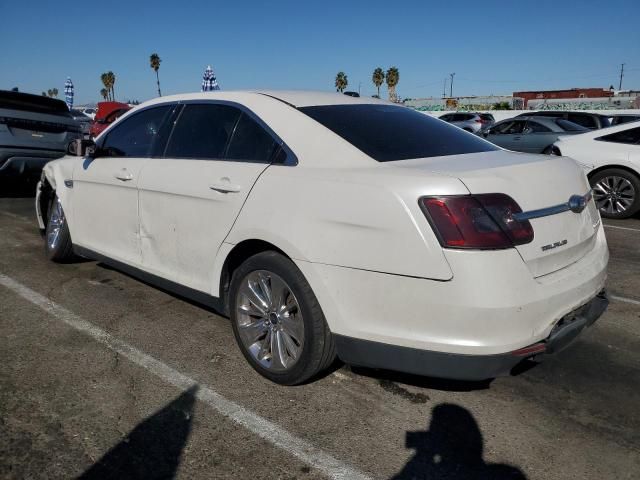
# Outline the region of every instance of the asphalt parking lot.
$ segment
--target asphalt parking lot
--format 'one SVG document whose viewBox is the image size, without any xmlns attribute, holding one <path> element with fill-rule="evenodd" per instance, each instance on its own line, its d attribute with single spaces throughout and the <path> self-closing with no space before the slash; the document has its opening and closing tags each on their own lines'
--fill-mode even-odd
<svg viewBox="0 0 640 480">
<path fill-rule="evenodd" d="M 0 199 L 0 478 L 219 478 L 288 479 L 337 478 L 640 479 L 640 218 L 604 223 L 611 253 L 608 288 L 612 298 L 608 312 L 570 348 L 515 376 L 478 383 L 460 383 L 340 366 L 314 383 L 298 387 L 275 386 L 252 371 L 236 347 L 229 321 L 216 313 L 151 287 L 94 261 L 57 265 L 46 260 L 33 213 L 33 199 L 17 191 Z"/>
</svg>

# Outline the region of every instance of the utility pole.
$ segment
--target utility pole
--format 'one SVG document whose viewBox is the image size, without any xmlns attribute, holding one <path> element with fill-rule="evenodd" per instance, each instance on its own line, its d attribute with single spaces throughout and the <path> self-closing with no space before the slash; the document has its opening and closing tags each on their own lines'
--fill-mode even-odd
<svg viewBox="0 0 640 480">
<path fill-rule="evenodd" d="M 447 79 L 445 76 L 444 80 L 443 91 L 442 98 L 445 98 L 446 96 L 446 89 Z"/>
<path fill-rule="evenodd" d="M 452 99 L 453 95 L 453 82 L 455 74 L 455 72 L 450 74 L 451 79 L 450 84 L 450 96 Z"/>
<path fill-rule="evenodd" d="M 619 90 L 622 90 L 622 82 L 624 70 L 625 63 L 622 63 L 621 66 L 620 76 L 619 85 Z"/>
</svg>

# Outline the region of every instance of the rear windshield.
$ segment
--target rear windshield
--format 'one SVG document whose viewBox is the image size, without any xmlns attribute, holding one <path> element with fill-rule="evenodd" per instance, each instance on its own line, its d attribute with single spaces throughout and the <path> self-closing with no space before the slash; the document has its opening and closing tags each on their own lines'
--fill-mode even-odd
<svg viewBox="0 0 640 480">
<path fill-rule="evenodd" d="M 68 117 L 71 116 L 65 102 L 48 97 L 10 91 L 0 91 L 0 108 L 5 109 L 43 113 Z"/>
<path fill-rule="evenodd" d="M 431 157 L 473 153 L 499 150 L 495 146 L 456 127 L 406 107 L 390 105 L 361 104 L 363 105 L 338 105 L 303 107 L 298 109 L 329 129 L 375 160 L 382 162 Z"/>
</svg>

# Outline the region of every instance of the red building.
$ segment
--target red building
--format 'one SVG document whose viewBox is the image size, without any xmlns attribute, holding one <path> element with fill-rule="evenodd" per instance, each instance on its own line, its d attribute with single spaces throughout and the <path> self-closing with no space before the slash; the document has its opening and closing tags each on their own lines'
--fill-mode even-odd
<svg viewBox="0 0 640 480">
<path fill-rule="evenodd" d="M 524 99 L 524 108 L 526 109 L 529 100 L 542 99 L 597 98 L 613 97 L 613 91 L 600 88 L 571 88 L 573 89 L 559 90 L 535 91 L 531 91 L 513 92 L 513 98 L 520 98 Z"/>
</svg>

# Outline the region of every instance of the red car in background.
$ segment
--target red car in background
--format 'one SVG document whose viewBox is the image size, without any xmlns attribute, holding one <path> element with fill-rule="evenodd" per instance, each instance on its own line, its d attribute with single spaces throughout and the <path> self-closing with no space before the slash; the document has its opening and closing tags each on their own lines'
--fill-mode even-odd
<svg viewBox="0 0 640 480">
<path fill-rule="evenodd" d="M 132 108 L 132 107 L 125 103 L 110 101 L 100 102 L 97 105 L 97 112 L 94 120 L 91 125 L 89 133 L 91 138 L 95 138 L 119 117 Z"/>
</svg>

